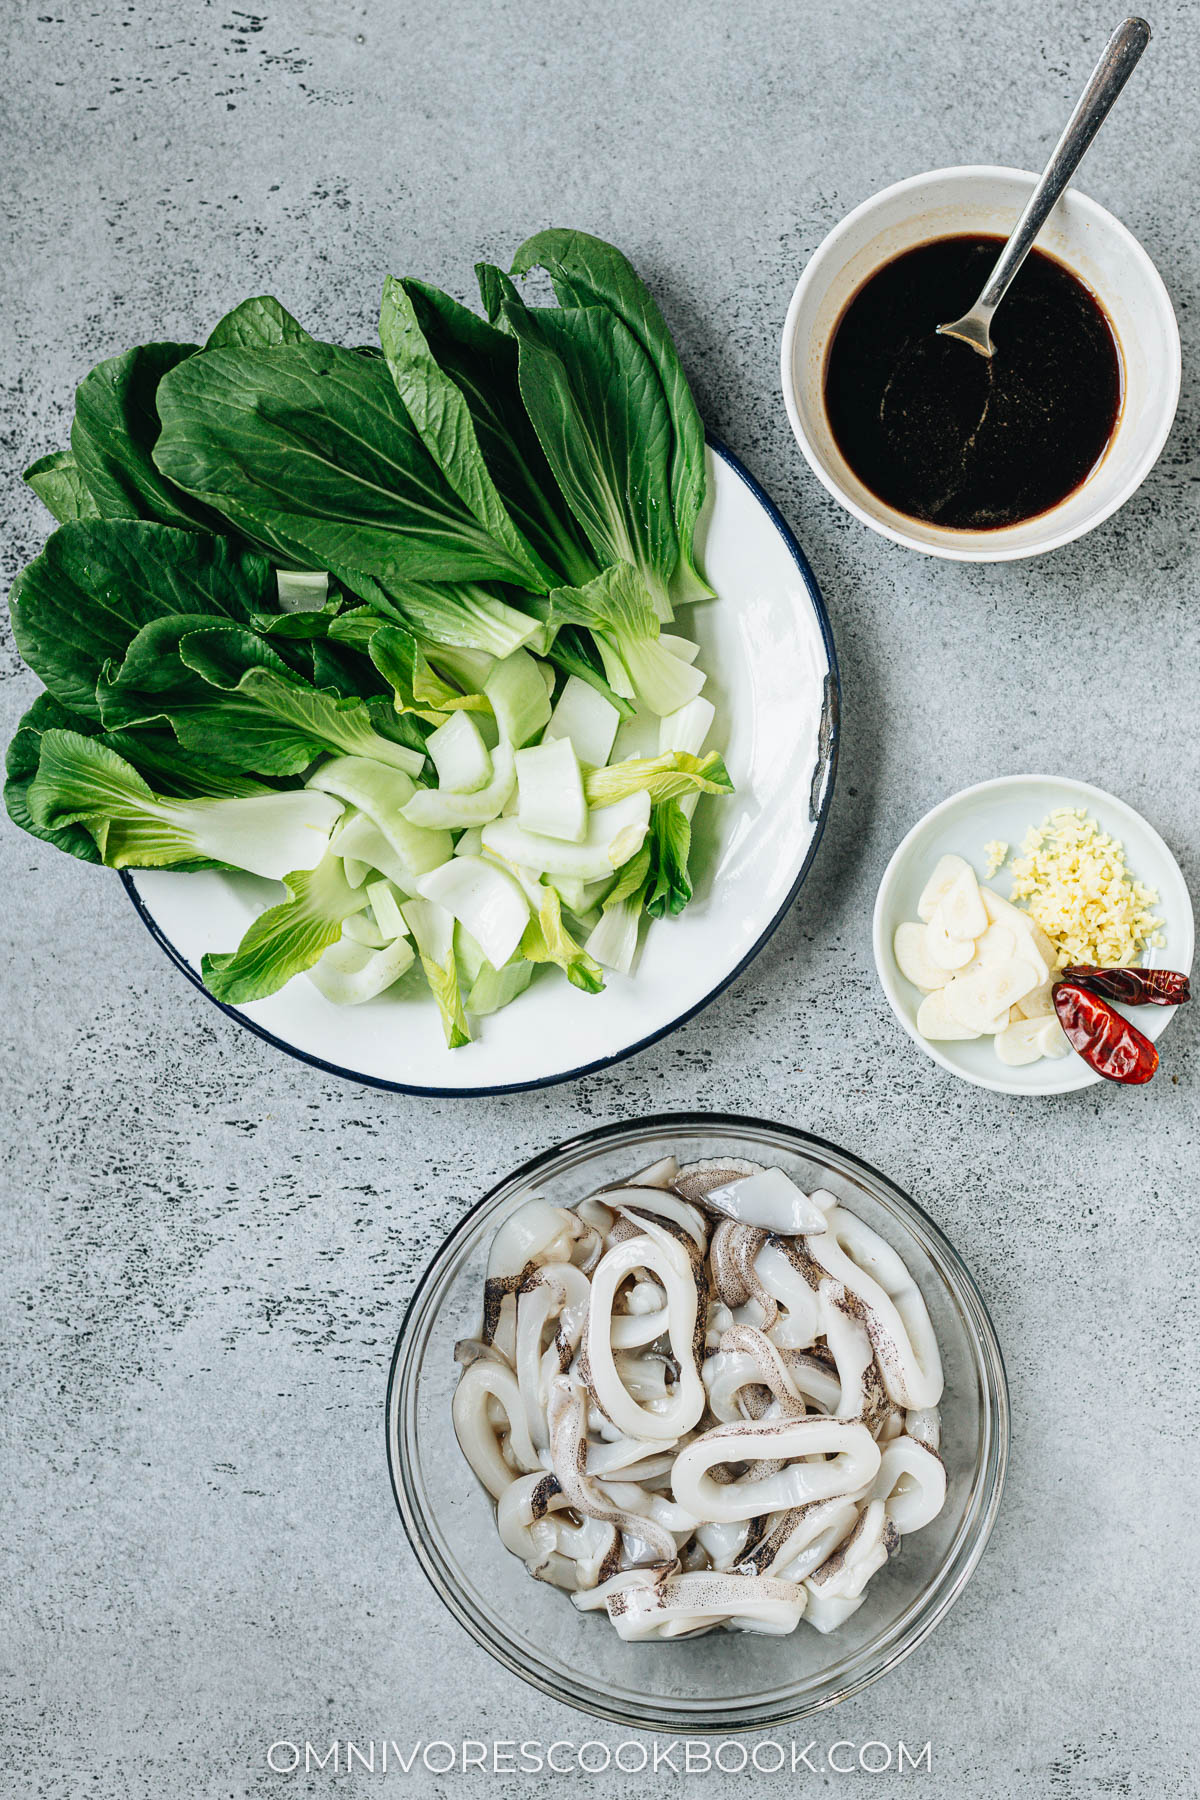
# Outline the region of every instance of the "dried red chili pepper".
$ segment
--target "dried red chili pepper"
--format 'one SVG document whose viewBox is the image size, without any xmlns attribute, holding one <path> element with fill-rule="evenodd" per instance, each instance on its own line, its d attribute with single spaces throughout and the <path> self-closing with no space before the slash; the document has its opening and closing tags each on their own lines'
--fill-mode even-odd
<svg viewBox="0 0 1200 1800">
<path fill-rule="evenodd" d="M 1125 1019 L 1102 997 L 1073 982 L 1063 981 L 1054 983 L 1053 1001 L 1059 1021 L 1073 1048 L 1104 1079 L 1130 1085 L 1145 1083 L 1152 1077 L 1158 1066 L 1158 1054 L 1150 1040 Z"/>
<path fill-rule="evenodd" d="M 1061 979 L 1084 987 L 1090 991 L 1131 1005 L 1150 1004 L 1175 1006 L 1191 999 L 1188 975 L 1166 970 L 1137 967 L 1118 967 L 1108 968 L 1089 965 L 1072 965 L 1062 971 Z"/>
</svg>

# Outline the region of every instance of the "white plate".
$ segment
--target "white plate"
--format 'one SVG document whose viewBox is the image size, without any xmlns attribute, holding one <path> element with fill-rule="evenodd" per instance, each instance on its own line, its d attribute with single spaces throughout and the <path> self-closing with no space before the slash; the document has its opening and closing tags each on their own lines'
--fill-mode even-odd
<svg viewBox="0 0 1200 1800">
<path fill-rule="evenodd" d="M 1077 1054 L 1012 1068 L 1001 1063 L 990 1038 L 933 1042 L 917 1033 L 915 1018 L 922 995 L 898 970 L 892 947 L 896 926 L 917 917 L 918 898 L 940 856 L 953 852 L 966 858 L 982 881 L 985 874 L 984 844 L 1004 840 L 1018 853 L 1026 833 L 1057 808 L 1083 808 L 1124 845 L 1130 874 L 1158 892 L 1156 914 L 1164 920 L 1164 945 L 1146 952 L 1145 963 L 1189 973 L 1194 949 L 1194 919 L 1187 887 L 1175 858 L 1159 834 L 1127 804 L 1089 784 L 1042 774 L 998 778 L 961 791 L 933 809 L 908 833 L 892 857 L 881 882 L 874 911 L 873 943 L 876 966 L 891 1008 L 913 1041 L 939 1065 L 975 1085 L 1010 1094 L 1053 1095 L 1084 1088 L 1102 1080 Z M 1177 1008 L 1118 1008 L 1147 1036 L 1156 1040 L 1167 1028 Z M 1009 863 L 989 883 L 1007 898 L 1012 885 Z"/>
<path fill-rule="evenodd" d="M 499 1014 L 478 1021 L 477 1042 L 453 1052 L 446 1050 L 436 1009 L 415 974 L 363 1007 L 335 1007 L 302 975 L 269 999 L 223 1011 L 302 1061 L 375 1085 L 422 1093 L 477 1093 L 551 1084 L 611 1063 L 653 1042 L 690 1017 L 732 981 L 768 938 L 797 894 L 816 849 L 832 793 L 837 749 L 837 669 L 831 633 L 819 591 L 799 546 L 770 501 L 727 450 L 709 446 L 710 499 L 699 529 L 704 565 L 720 600 L 683 611 L 678 629 L 699 641 L 708 694 L 718 709 L 710 744 L 722 750 L 737 792 L 733 799 L 704 803 L 697 814 L 693 869 L 697 895 L 681 916 L 651 926 L 635 976 L 608 975 L 605 993 L 590 997 L 571 987 L 557 971 L 541 971 L 525 994 Z M 199 987 L 201 956 L 234 948 L 255 915 L 280 896 L 276 885 L 247 876 L 140 871 L 122 878 L 143 919 L 168 954 Z"/>
</svg>

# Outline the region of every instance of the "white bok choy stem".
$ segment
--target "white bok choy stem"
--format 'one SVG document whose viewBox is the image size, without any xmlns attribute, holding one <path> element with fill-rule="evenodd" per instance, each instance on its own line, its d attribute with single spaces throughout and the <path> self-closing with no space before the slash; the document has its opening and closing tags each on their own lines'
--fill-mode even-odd
<svg viewBox="0 0 1200 1800">
<path fill-rule="evenodd" d="M 416 791 L 403 808 L 403 816 L 411 825 L 432 830 L 455 830 L 482 826 L 497 818 L 513 793 L 516 781 L 512 746 L 503 739 L 491 754 L 492 774 L 487 785 L 471 793 L 454 793 L 424 788 Z"/>
<path fill-rule="evenodd" d="M 610 806 L 589 809 L 586 837 L 576 845 L 529 832 L 515 818 L 497 818 L 483 827 L 483 847 L 510 862 L 540 873 L 573 877 L 589 883 L 609 876 L 640 849 L 650 822 L 651 801 L 647 792 L 636 792 Z"/>
<path fill-rule="evenodd" d="M 518 882 L 495 862 L 480 856 L 453 856 L 445 864 L 421 877 L 417 883 L 418 895 L 441 906 L 471 934 L 494 969 L 500 969 L 516 951 L 530 916 L 530 906 Z"/>
</svg>

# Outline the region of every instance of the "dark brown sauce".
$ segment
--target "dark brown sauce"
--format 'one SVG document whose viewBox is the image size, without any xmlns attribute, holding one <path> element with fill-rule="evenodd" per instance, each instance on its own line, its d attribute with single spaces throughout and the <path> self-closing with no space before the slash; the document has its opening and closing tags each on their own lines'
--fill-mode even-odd
<svg viewBox="0 0 1200 1800">
<path fill-rule="evenodd" d="M 1108 318 L 1092 293 L 1063 264 L 1035 249 L 1025 262 L 992 322 L 993 357 L 988 360 L 961 342 L 936 335 L 937 324 L 958 318 L 972 306 L 1003 244 L 1000 236 L 964 235 L 932 240 L 898 256 L 873 274 L 850 300 L 835 330 L 825 366 L 825 404 L 833 435 L 850 468 L 878 498 L 905 515 L 943 527 L 971 530 L 1000 528 L 1042 514 L 1062 501 L 1084 481 L 1104 453 L 1120 413 L 1122 386 L 1121 354 Z"/>
</svg>

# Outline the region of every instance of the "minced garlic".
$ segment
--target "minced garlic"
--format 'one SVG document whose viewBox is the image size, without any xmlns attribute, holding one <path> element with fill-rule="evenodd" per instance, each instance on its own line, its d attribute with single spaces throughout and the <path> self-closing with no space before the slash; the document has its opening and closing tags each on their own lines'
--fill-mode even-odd
<svg viewBox="0 0 1200 1800">
<path fill-rule="evenodd" d="M 1007 842 L 999 840 L 992 840 L 984 845 L 984 853 L 986 860 L 985 879 L 991 879 L 998 871 L 1007 859 L 1010 847 Z"/>
<path fill-rule="evenodd" d="M 1078 962 L 1110 967 L 1134 964 L 1147 947 L 1162 944 L 1162 921 L 1152 913 L 1159 901 L 1157 892 L 1134 878 L 1127 868 L 1124 847 L 1082 809 L 1058 809 L 1026 834 L 1020 857 L 1014 859 L 1012 901 L 1021 903 L 1056 947 L 1059 968 Z"/>
</svg>

